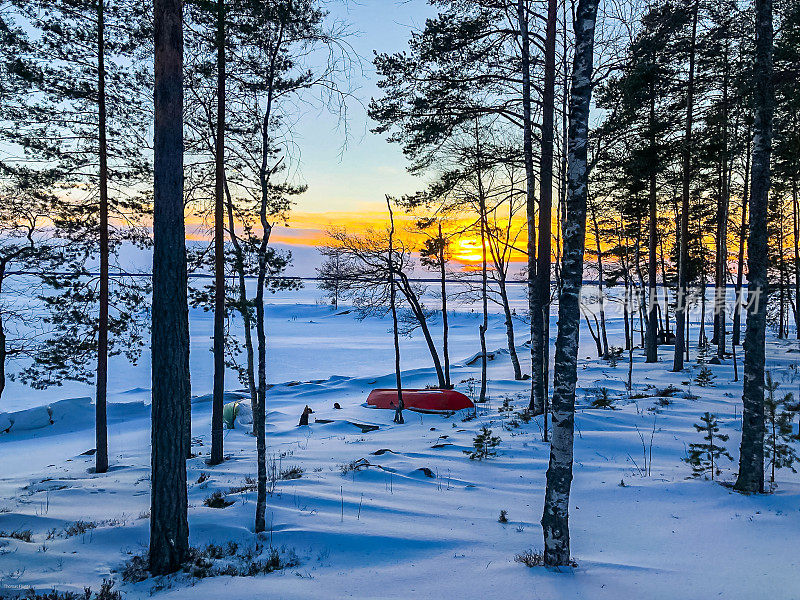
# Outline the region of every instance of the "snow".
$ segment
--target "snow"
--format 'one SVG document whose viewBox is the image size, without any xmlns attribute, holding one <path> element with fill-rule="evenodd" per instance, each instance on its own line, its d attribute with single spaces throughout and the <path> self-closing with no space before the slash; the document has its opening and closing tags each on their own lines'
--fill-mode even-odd
<svg viewBox="0 0 800 600">
<path fill-rule="evenodd" d="M 406 425 L 393 424 L 393 412 L 364 406 L 369 389 L 393 385 L 390 319 L 356 320 L 354 313 L 315 304 L 313 289 L 271 298 L 268 325 L 269 338 L 268 453 L 280 469 L 302 466 L 302 478 L 278 481 L 268 501 L 266 544 L 296 552 L 300 565 L 264 576 L 191 579 L 185 575 L 124 585 L 118 572 L 129 558 L 147 551 L 149 500 L 149 365 L 112 364 L 109 428 L 111 470 L 102 476 L 92 473 L 93 456 L 81 454 L 95 447 L 90 386 L 31 393 L 14 387 L 0 417 L 0 429 L 11 428 L 0 436 L 0 532 L 32 531 L 32 542 L 0 537 L 0 598 L 28 588 L 81 591 L 113 576 L 127 598 L 197 599 L 202 598 L 477 598 L 653 598 L 798 598 L 796 578 L 800 562 L 794 541 L 800 531 L 800 476 L 780 470 L 774 494 L 743 496 L 716 482 L 690 478 L 691 468 L 681 461 L 688 444 L 701 440 L 693 425 L 704 411 L 716 413 L 733 457 L 738 456 L 742 382 L 734 383 L 732 360 L 710 366 L 716 377 L 713 388 L 694 385 L 697 333 L 693 319 L 690 370 L 671 374 L 671 347 L 660 347 L 660 364 L 645 364 L 641 349 L 634 352 L 633 398 L 626 393 L 627 352 L 615 367 L 594 357 L 594 343 L 583 328 L 580 350 L 573 492 L 570 502 L 571 544 L 578 567 L 561 573 L 519 565 L 513 556 L 529 549 L 541 550 L 541 515 L 549 447 L 541 441 L 541 418 L 513 428 L 514 413 L 498 411 L 507 395 L 517 411 L 527 404 L 530 381 L 514 382 L 500 314 L 491 315 L 487 346 L 496 353 L 488 365 L 490 402 L 479 406 L 477 419 L 406 412 Z M 225 463 L 211 468 L 205 464 L 210 442 L 210 314 L 192 310 L 193 428 L 197 457 L 188 461 L 191 545 L 199 547 L 234 540 L 243 545 L 254 544 L 255 491 L 227 492 L 256 474 L 255 441 L 245 425 L 225 433 Z M 470 394 L 469 378 L 479 378 L 480 361 L 471 361 L 478 343 L 479 314 L 472 306 L 457 306 L 451 317 L 453 377 L 459 391 Z M 420 388 L 436 381 L 420 334 L 403 341 L 403 385 Z M 799 386 L 790 365 L 799 363 L 798 343 L 769 337 L 768 363 L 785 394 Z M 465 453 L 483 423 L 502 438 L 497 458 L 470 462 Z M 615 397 L 615 411 L 590 408 L 591 389 L 603 386 Z M 218 489 L 235 502 L 224 510 L 205 507 L 202 501 Z M 613 313 L 609 319 L 610 343 L 622 346 L 622 320 Z M 670 384 L 680 389 L 663 407 L 652 394 Z M 732 483 L 737 464 L 724 460 L 721 480 Z M 314 408 L 309 427 L 296 427 L 304 405 Z M 78 520 L 97 526 L 67 537 L 66 530 Z M 241 386 L 230 374 L 228 399 L 241 397 Z M 354 471 L 341 468 L 362 458 L 371 465 Z M 652 433 L 652 473 L 643 467 Z M 526 323 L 516 322 L 519 342 L 527 341 Z M 519 345 L 521 364 L 529 364 L 529 348 Z M 524 287 L 518 286 L 514 303 L 524 306 Z M 499 510 L 508 510 L 508 524 L 498 523 Z M 378 430 L 365 432 L 357 425 L 376 425 Z"/>
</svg>

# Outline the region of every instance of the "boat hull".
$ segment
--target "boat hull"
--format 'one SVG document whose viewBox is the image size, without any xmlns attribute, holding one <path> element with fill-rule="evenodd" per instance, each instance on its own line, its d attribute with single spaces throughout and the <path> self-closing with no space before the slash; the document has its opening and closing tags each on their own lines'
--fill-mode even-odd
<svg viewBox="0 0 800 600">
<path fill-rule="evenodd" d="M 474 407 L 473 402 L 465 395 L 454 390 L 444 389 L 402 389 L 402 396 L 405 409 L 427 412 L 451 412 Z M 396 409 L 398 402 L 397 389 L 373 389 L 367 399 L 368 405 L 378 408 L 387 409 Z"/>
</svg>

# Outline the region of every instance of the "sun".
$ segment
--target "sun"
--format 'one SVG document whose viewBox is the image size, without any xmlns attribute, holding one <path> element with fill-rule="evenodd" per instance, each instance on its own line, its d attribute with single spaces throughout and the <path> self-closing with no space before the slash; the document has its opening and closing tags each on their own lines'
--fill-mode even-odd
<svg viewBox="0 0 800 600">
<path fill-rule="evenodd" d="M 453 256 L 455 259 L 461 262 L 473 263 L 482 261 L 481 243 L 477 238 L 466 237 L 459 239 Z"/>
</svg>

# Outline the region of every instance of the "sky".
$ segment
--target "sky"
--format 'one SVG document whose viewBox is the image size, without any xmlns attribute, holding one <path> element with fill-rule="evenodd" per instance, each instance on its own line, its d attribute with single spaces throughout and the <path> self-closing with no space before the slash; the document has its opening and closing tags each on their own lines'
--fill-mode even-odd
<svg viewBox="0 0 800 600">
<path fill-rule="evenodd" d="M 354 71 L 357 102 L 351 102 L 348 109 L 347 136 L 339 124 L 336 116 L 317 109 L 310 109 L 297 124 L 294 140 L 300 152 L 299 176 L 308 186 L 308 191 L 298 198 L 290 218 L 290 228 L 282 227 L 273 233 L 274 240 L 289 244 L 317 244 L 323 239 L 325 227 L 332 225 L 345 225 L 358 228 L 386 219 L 385 194 L 396 196 L 414 192 L 424 186 L 424 182 L 406 172 L 407 163 L 398 146 L 369 131 L 375 124 L 368 119 L 366 111 L 370 98 L 380 94 L 372 61 L 373 51 L 392 52 L 405 50 L 411 30 L 422 28 L 426 17 L 435 14 L 424 0 L 339 0 L 329 3 L 329 18 L 347 22 L 353 34 L 346 39 L 362 60 L 361 68 Z"/>
</svg>

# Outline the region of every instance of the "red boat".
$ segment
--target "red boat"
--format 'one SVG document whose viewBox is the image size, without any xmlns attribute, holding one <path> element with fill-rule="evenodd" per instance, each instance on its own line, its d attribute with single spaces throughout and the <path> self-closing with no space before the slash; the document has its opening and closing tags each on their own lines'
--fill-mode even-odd
<svg viewBox="0 0 800 600">
<path fill-rule="evenodd" d="M 424 412 L 451 412 L 474 407 L 473 402 L 466 396 L 458 391 L 447 389 L 402 389 L 404 408 Z M 397 389 L 373 389 L 367 399 L 368 405 L 385 409 L 396 409 L 398 402 L 398 396 Z"/>
</svg>

